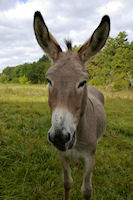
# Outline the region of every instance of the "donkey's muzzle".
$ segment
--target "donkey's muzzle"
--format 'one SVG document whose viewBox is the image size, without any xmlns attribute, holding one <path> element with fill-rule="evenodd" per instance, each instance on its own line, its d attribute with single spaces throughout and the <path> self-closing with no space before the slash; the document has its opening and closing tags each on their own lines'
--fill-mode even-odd
<svg viewBox="0 0 133 200">
<path fill-rule="evenodd" d="M 48 134 L 48 138 L 51 143 L 58 149 L 62 151 L 65 151 L 66 149 L 66 145 L 65 147 L 66 143 L 68 143 L 70 139 L 71 138 L 70 133 L 63 134 L 62 131 L 58 130 L 56 130 L 54 136 L 51 136 L 50 131 Z"/>
</svg>

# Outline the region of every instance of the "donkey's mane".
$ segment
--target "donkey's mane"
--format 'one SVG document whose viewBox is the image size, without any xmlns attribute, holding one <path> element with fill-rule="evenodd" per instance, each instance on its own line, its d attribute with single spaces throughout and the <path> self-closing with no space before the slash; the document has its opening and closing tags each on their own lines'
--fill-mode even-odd
<svg viewBox="0 0 133 200">
<path fill-rule="evenodd" d="M 72 41 L 70 40 L 66 40 L 65 38 L 65 43 L 66 45 L 68 50 L 72 50 Z"/>
</svg>

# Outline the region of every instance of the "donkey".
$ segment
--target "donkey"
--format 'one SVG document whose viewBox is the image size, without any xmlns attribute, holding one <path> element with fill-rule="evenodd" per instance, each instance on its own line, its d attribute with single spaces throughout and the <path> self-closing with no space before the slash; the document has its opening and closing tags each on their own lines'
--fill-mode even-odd
<svg viewBox="0 0 133 200">
<path fill-rule="evenodd" d="M 83 183 L 81 188 L 83 196 L 85 200 L 90 200 L 92 192 L 91 176 L 95 161 L 95 153 L 98 141 L 102 136 L 105 130 L 106 124 L 106 118 L 104 110 L 104 95 L 97 89 L 86 85 L 88 78 L 88 74 L 85 70 L 85 64 L 88 59 L 96 54 L 104 45 L 108 37 L 110 29 L 110 18 L 106 14 L 102 19 L 99 25 L 92 35 L 81 47 L 77 52 L 72 52 L 72 46 L 70 41 L 66 41 L 67 51 L 63 52 L 61 48 L 55 39 L 49 31 L 40 12 L 38 10 L 34 15 L 34 30 L 36 38 L 40 46 L 53 61 L 51 66 L 46 73 L 46 78 L 49 84 L 49 88 L 48 103 L 50 107 L 51 115 L 51 121 L 52 125 L 48 133 L 48 141 L 56 147 L 59 151 L 59 157 L 61 161 L 64 173 L 63 178 L 65 193 L 65 200 L 70 200 L 70 189 L 72 186 L 73 180 L 71 176 L 70 161 L 72 159 L 79 159 L 83 161 L 84 165 Z"/>
</svg>

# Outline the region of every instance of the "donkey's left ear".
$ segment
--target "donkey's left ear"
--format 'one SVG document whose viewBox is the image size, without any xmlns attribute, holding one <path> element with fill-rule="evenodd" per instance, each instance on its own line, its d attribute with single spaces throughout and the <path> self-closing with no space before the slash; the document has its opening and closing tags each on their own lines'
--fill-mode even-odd
<svg viewBox="0 0 133 200">
<path fill-rule="evenodd" d="M 110 20 L 109 16 L 105 15 L 102 19 L 101 22 L 97 28 L 92 35 L 90 39 L 85 42 L 81 47 L 78 52 L 80 57 L 83 62 L 86 62 L 89 58 L 93 56 L 104 46 L 107 39 L 109 35 L 110 27 Z"/>
<path fill-rule="evenodd" d="M 59 54 L 59 52 L 61 52 L 62 51 L 60 46 L 59 45 L 56 40 L 49 31 L 46 25 L 40 12 L 38 11 L 36 11 L 34 15 L 34 30 L 36 37 L 36 38 L 38 42 L 41 47 L 53 61 L 56 60 Z"/>
</svg>

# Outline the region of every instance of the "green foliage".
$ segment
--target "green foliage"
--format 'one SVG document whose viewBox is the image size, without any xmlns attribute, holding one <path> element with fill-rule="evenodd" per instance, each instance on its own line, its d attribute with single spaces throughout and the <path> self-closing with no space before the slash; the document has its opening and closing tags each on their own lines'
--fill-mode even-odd
<svg viewBox="0 0 133 200">
<path fill-rule="evenodd" d="M 63 199 L 64 193 L 62 178 L 62 170 L 57 151 L 54 147 L 47 142 L 47 133 L 50 127 L 50 114 L 47 101 L 47 89 L 42 85 L 36 85 L 0 84 L 0 114 L 1 118 L 0 123 L 0 200 L 59 200 Z M 132 99 L 114 98 L 106 98 L 105 107 L 107 115 L 107 130 L 98 145 L 95 158 L 96 160 L 92 178 L 93 192 L 93 200 L 133 200 L 133 190 L 132 192 L 133 178 L 132 168 L 133 158 L 132 154 L 133 146 L 133 95 Z M 82 164 L 72 164 L 72 175 L 74 180 L 74 184 L 71 190 L 71 200 L 82 200 L 81 189 L 83 174 L 83 169 Z"/>
<path fill-rule="evenodd" d="M 118 90 L 121 89 L 127 89 L 131 86 L 130 85 L 128 80 L 119 80 L 119 81 L 114 83 L 114 88 Z"/>
<path fill-rule="evenodd" d="M 133 42 L 129 43 L 128 41 L 126 32 L 120 32 L 116 38 L 109 38 L 106 45 L 105 46 L 102 51 L 95 56 L 89 63 L 87 66 L 87 70 L 90 75 L 90 81 L 89 83 L 93 85 L 114 85 L 115 90 L 116 89 L 129 88 L 133 86 L 133 81 L 132 83 L 133 77 Z"/>
<path fill-rule="evenodd" d="M 73 52 L 76 52 L 80 49 L 81 45 L 77 46 L 78 45 L 74 45 L 74 47 L 72 49 Z"/>
<path fill-rule="evenodd" d="M 14 83 L 19 83 L 19 78 L 15 77 L 13 77 L 13 79 L 9 82 Z"/>
<path fill-rule="evenodd" d="M 25 64 L 14 67 L 8 67 L 4 69 L 2 75 L 7 77 L 7 81 L 5 82 L 17 83 L 21 83 L 23 84 L 28 82 L 31 83 L 44 83 L 45 79 L 45 74 L 47 70 L 50 65 L 50 61 L 46 55 L 43 55 L 37 62 L 29 63 L 25 63 Z"/>
<path fill-rule="evenodd" d="M 7 83 L 9 78 L 6 74 L 0 74 L 0 83 Z"/>
<path fill-rule="evenodd" d="M 19 82 L 20 84 L 24 84 L 28 82 L 28 78 L 24 75 L 25 76 L 19 77 Z"/>
</svg>

